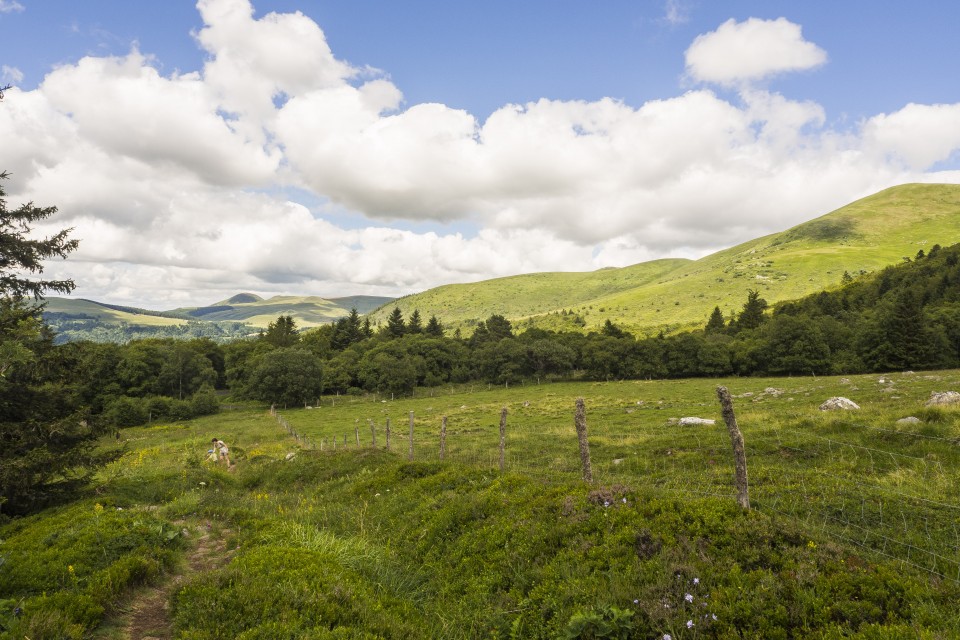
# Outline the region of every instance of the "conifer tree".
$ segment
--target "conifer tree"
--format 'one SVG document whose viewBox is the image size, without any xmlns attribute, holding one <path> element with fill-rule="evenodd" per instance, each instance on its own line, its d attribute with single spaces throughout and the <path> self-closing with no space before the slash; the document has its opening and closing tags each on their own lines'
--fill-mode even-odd
<svg viewBox="0 0 960 640">
<path fill-rule="evenodd" d="M 423 332 L 422 319 L 419 310 L 415 309 L 407 322 L 406 333 L 411 334 L 419 334 Z"/>
<path fill-rule="evenodd" d="M 444 329 L 442 324 L 435 316 L 431 316 L 425 328 L 425 333 L 432 337 L 440 338 L 444 337 Z"/>
<path fill-rule="evenodd" d="M 406 333 L 406 325 L 401 311 L 399 307 L 395 307 L 388 318 L 386 328 L 385 330 L 388 337 L 394 338 L 398 338 L 402 336 Z"/>
<path fill-rule="evenodd" d="M 718 306 L 715 307 L 706 325 L 705 330 L 706 333 L 717 333 L 722 332 L 725 328 L 725 324 L 722 312 Z"/>
</svg>

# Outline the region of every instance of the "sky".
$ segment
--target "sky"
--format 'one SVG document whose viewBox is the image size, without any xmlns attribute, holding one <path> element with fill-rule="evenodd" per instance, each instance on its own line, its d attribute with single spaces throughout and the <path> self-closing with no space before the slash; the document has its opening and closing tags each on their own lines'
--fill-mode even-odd
<svg viewBox="0 0 960 640">
<path fill-rule="evenodd" d="M 158 309 L 211 304 L 245 290 L 262 295 L 403 295 L 442 285 L 540 271 L 586 271 L 668 257 L 697 258 L 750 239 L 789 228 L 885 188 L 908 182 L 960 183 L 960 83 L 958 79 L 960 3 L 847 0 L 837 3 L 778 0 L 489 0 L 478 4 L 431 0 L 213 0 L 158 2 L 114 0 L 0 0 L 0 86 L 11 85 L 0 104 L 0 162 L 8 208 L 30 201 L 59 211 L 34 230 L 48 235 L 68 226 L 81 245 L 67 260 L 48 263 L 43 277 L 74 279 L 74 297 Z"/>
</svg>

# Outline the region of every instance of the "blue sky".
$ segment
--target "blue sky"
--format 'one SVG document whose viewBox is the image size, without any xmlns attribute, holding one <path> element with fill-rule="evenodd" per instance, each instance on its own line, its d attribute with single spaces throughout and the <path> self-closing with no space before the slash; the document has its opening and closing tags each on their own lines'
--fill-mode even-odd
<svg viewBox="0 0 960 640">
<path fill-rule="evenodd" d="M 693 257 L 815 217 L 865 194 L 905 181 L 960 182 L 960 89 L 954 64 L 960 59 L 960 5 L 950 2 L 623 1 L 445 2 L 210 0 L 160 3 L 111 0 L 0 0 L 0 62 L 4 82 L 16 85 L 0 107 L 0 134 L 12 142 L 0 160 L 11 174 L 9 198 L 56 204 L 82 241 L 75 258 L 49 268 L 78 281 L 77 295 L 156 307 L 212 301 L 233 292 L 397 295 L 437 285 L 532 271 L 622 266 L 662 256 Z"/>
</svg>

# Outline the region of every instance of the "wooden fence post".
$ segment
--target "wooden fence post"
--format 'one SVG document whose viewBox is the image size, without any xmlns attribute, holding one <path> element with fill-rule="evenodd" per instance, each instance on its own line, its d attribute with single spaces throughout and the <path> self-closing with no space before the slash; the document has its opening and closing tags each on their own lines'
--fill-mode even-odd
<svg viewBox="0 0 960 640">
<path fill-rule="evenodd" d="M 441 461 L 445 459 L 446 443 L 447 416 L 443 416 L 441 421 L 440 442 L 440 451 L 439 455 Z"/>
<path fill-rule="evenodd" d="M 748 480 L 743 436 L 738 426 L 735 415 L 731 396 L 727 388 L 723 386 L 717 386 L 717 395 L 721 405 L 722 415 L 727 427 L 733 448 L 735 465 L 737 497 L 738 502 L 742 508 L 749 510 Z"/>
<path fill-rule="evenodd" d="M 414 458 L 414 412 L 410 410 L 409 415 L 409 441 L 408 458 L 411 462 Z"/>
<path fill-rule="evenodd" d="M 389 452 L 391 448 L 391 437 L 390 418 L 387 418 L 386 421 L 385 433 L 386 443 L 386 450 Z"/>
<path fill-rule="evenodd" d="M 357 446 L 358 448 L 360 447 L 359 428 L 358 424 L 355 421 L 355 433 Z"/>
<path fill-rule="evenodd" d="M 507 416 L 507 408 L 503 407 L 501 411 L 499 429 L 500 440 L 499 441 L 499 468 L 502 473 L 505 469 L 505 435 Z"/>
<path fill-rule="evenodd" d="M 588 483 L 592 483 L 593 481 L 588 439 L 584 402 L 583 398 L 577 398 L 575 405 L 575 423 L 578 439 L 582 470 L 583 479 Z"/>
<path fill-rule="evenodd" d="M 375 425 L 373 420 L 368 420 L 371 431 L 371 439 L 372 447 L 376 449 L 376 442 Z"/>
</svg>

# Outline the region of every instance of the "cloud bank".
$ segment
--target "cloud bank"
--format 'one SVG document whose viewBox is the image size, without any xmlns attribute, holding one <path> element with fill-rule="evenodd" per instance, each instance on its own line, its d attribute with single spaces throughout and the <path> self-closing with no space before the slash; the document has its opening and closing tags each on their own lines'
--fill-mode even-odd
<svg viewBox="0 0 960 640">
<path fill-rule="evenodd" d="M 405 104 L 401 90 L 385 74 L 337 59 L 319 25 L 300 12 L 257 17 L 247 0 L 201 0 L 197 6 L 205 26 L 193 35 L 207 59 L 199 71 L 163 75 L 154 59 L 134 48 L 123 57 L 87 57 L 52 71 L 35 91 L 11 90 L 0 111 L 8 200 L 55 204 L 61 209 L 52 227 L 72 226 L 82 245 L 68 262 L 50 264 L 49 273 L 75 278 L 81 296 L 156 307 L 209 303 L 244 289 L 262 293 L 296 292 L 330 296 L 361 293 L 397 295 L 444 284 L 526 272 L 622 266 L 665 256 L 693 257 L 790 226 L 882 188 L 907 181 L 959 181 L 960 174 L 930 171 L 960 150 L 960 105 L 907 105 L 897 112 L 876 115 L 843 132 L 830 127 L 820 104 L 792 99 L 758 86 L 760 79 L 825 64 L 826 52 L 802 38 L 800 26 L 784 20 L 729 22 L 695 40 L 686 53 L 687 76 L 698 85 L 679 95 L 634 106 L 612 99 L 507 104 L 484 120 L 442 104 Z M 734 98 L 723 98 L 711 86 L 736 87 Z M 282 196 L 290 191 L 311 194 L 306 204 Z M 346 228 L 330 221 L 347 217 L 361 221 Z"/>
</svg>

